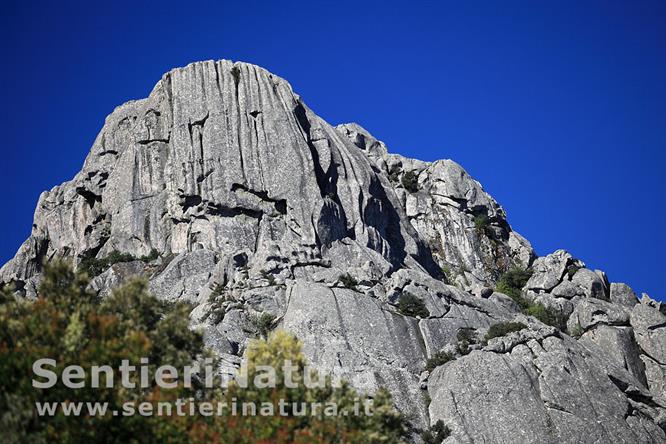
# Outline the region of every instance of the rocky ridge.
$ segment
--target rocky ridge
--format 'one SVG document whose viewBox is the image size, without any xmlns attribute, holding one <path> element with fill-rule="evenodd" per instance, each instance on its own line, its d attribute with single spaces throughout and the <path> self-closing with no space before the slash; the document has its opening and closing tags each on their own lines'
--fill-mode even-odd
<svg viewBox="0 0 666 444">
<path fill-rule="evenodd" d="M 666 307 L 644 295 L 640 301 L 626 284 L 611 283 L 603 272 L 591 270 L 563 249 L 538 259 L 528 241 L 511 229 L 504 210 L 462 167 L 450 160 L 424 162 L 389 153 L 385 145 L 357 124 L 331 126 L 311 111 L 286 81 L 254 65 L 223 60 L 194 63 L 165 73 L 147 99 L 125 103 L 108 116 L 80 172 L 71 180 L 40 195 L 31 235 L 0 272 L 2 282 L 13 284 L 21 295 L 34 298 L 43 261 L 63 257 L 86 269 L 93 264 L 101 270 L 90 284 L 103 296 L 131 276 L 146 276 L 154 293 L 165 300 L 187 300 L 195 304 L 191 325 L 204 330 L 206 343 L 223 358 L 225 372 L 233 372 L 241 360 L 248 340 L 278 326 L 293 332 L 303 341 L 310 360 L 323 371 L 344 376 L 360 389 L 390 388 L 399 409 L 409 414 L 416 431 L 441 420 L 453 430 L 447 442 L 666 442 Z M 495 284 L 514 269 L 529 269 L 532 275 L 512 293 Z M 492 338 L 492 326 L 516 324 L 520 329 Z M 556 313 L 557 322 L 549 322 L 544 313 Z"/>
</svg>

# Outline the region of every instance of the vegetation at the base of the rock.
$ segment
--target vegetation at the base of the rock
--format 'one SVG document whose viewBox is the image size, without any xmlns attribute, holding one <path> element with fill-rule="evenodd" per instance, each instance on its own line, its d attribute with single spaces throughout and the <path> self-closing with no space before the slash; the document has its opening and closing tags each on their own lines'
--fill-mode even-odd
<svg viewBox="0 0 666 444">
<path fill-rule="evenodd" d="M 138 260 L 148 263 L 158 258 L 160 253 L 155 249 L 152 249 L 149 254 L 140 257 L 136 257 L 128 253 L 122 253 L 116 250 L 109 253 L 106 257 L 102 258 L 89 257 L 82 260 L 77 269 L 85 273 L 92 278 L 101 274 L 114 264 L 124 262 L 130 262 Z"/>
<path fill-rule="evenodd" d="M 519 331 L 527 328 L 527 326 L 520 322 L 500 322 L 502 323 L 497 323 L 490 326 L 485 336 L 485 341 L 495 338 L 504 336 L 510 333 Z"/>
<path fill-rule="evenodd" d="M 442 420 L 438 420 L 430 429 L 426 430 L 421 433 L 421 438 L 425 444 L 439 444 L 445 439 L 450 436 L 451 432 L 449 428 Z"/>
<path fill-rule="evenodd" d="M 443 351 L 439 351 L 434 354 L 429 358 L 427 359 L 426 363 L 425 370 L 430 371 L 434 370 L 437 367 L 445 364 L 450 361 L 454 360 L 456 358 L 451 354 Z"/>
<path fill-rule="evenodd" d="M 408 292 L 403 292 L 400 297 L 398 304 L 398 311 L 402 314 L 407 316 L 416 317 L 426 318 L 430 316 L 429 310 L 427 308 L 423 300 L 415 296 Z"/>
<path fill-rule="evenodd" d="M 406 171 L 401 178 L 401 182 L 403 186 L 408 192 L 413 193 L 417 192 L 419 190 L 418 181 L 418 176 L 416 172 L 412 171 Z"/>
<path fill-rule="evenodd" d="M 357 289 L 358 282 L 354 277 L 347 273 L 340 275 L 338 279 L 341 284 L 346 288 L 354 290 L 358 290 Z"/>
<path fill-rule="evenodd" d="M 308 388 L 302 383 L 296 388 L 287 388 L 280 373 L 277 388 L 262 388 L 254 383 L 262 365 L 272 364 L 279 370 L 286 359 L 296 366 L 292 381 L 303 382 L 307 364 L 299 340 L 285 332 L 274 332 L 265 340 L 255 340 L 247 347 L 248 388 L 233 386 L 225 393 L 219 390 L 219 382 L 211 390 L 196 383 L 203 378 L 193 378 L 192 388 L 180 383 L 173 389 L 162 389 L 153 383 L 148 387 L 141 387 L 138 370 L 130 377 L 136 388 L 121 387 L 119 369 L 123 359 L 138 368 L 142 357 L 149 358 L 148 371 L 152 376 L 158 366 L 171 365 L 180 370 L 207 356 L 200 333 L 189 328 L 188 319 L 191 307 L 185 303 L 167 304 L 149 294 L 145 281 L 134 280 L 117 289 L 103 301 L 88 289 L 89 277 L 62 263 L 46 265 L 36 301 L 15 299 L 4 288 L 0 312 L 0 424 L 4 443 L 34 442 L 73 443 L 160 442 L 183 443 L 224 442 L 250 443 L 259 442 L 400 442 L 406 437 L 406 419 L 394 409 L 390 395 L 382 389 L 373 395 L 372 415 L 345 415 L 327 416 L 321 413 L 296 417 L 289 406 L 287 416 L 232 416 L 227 409 L 223 415 L 67 416 L 59 409 L 54 416 L 37 416 L 34 412 L 36 402 L 107 402 L 109 410 L 121 411 L 124 402 L 149 403 L 156 412 L 157 404 L 190 398 L 215 403 L 273 403 L 275 412 L 280 412 L 277 403 L 282 398 L 292 406 L 297 402 L 335 403 L 339 412 L 353 410 L 355 400 L 365 401 L 369 398 L 356 392 L 344 383 L 336 389 L 327 378 L 319 388 Z M 114 386 L 95 390 L 88 382 L 83 388 L 73 389 L 59 383 L 48 389 L 37 389 L 32 386 L 32 364 L 44 356 L 55 359 L 58 365 L 53 369 L 61 382 L 64 369 L 70 365 L 79 365 L 89 372 L 92 365 L 109 365 L 114 371 Z"/>
<path fill-rule="evenodd" d="M 275 320 L 275 316 L 269 313 L 265 312 L 258 315 L 254 315 L 250 316 L 250 321 L 258 335 L 263 338 L 266 338 L 272 329 Z"/>
</svg>

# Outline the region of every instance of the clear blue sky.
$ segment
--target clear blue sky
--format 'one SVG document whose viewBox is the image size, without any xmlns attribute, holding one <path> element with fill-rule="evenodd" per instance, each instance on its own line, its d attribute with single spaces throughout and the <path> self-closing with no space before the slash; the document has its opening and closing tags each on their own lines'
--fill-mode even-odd
<svg viewBox="0 0 666 444">
<path fill-rule="evenodd" d="M 163 72 L 196 60 L 225 58 L 256 63 L 289 80 L 313 110 L 333 124 L 355 120 L 388 144 L 392 151 L 427 160 L 450 157 L 463 165 L 506 209 L 513 227 L 531 240 L 539 255 L 564 247 L 593 267 L 605 270 L 612 281 L 623 281 L 658 298 L 665 299 L 666 201 L 666 1 L 439 2 L 431 4 L 412 2 L 260 2 L 107 2 L 4 2 L 0 26 L 0 40 L 3 47 L 1 126 L 3 158 L 0 262 L 9 259 L 29 233 L 38 193 L 71 178 L 78 171 L 106 115 L 125 100 L 146 97 Z"/>
</svg>

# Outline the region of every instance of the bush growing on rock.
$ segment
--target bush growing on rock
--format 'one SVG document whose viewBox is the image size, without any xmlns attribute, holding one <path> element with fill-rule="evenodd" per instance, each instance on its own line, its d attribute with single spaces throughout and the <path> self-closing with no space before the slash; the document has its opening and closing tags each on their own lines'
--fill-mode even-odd
<svg viewBox="0 0 666 444">
<path fill-rule="evenodd" d="M 522 289 L 530 278 L 532 274 L 532 271 L 528 269 L 512 268 L 501 276 L 496 285 L 496 291 L 505 294 L 513 299 L 517 302 L 522 299 Z"/>
<path fill-rule="evenodd" d="M 346 288 L 351 289 L 356 291 L 358 283 L 354 277 L 348 274 L 344 274 L 339 276 L 339 282 Z"/>
<path fill-rule="evenodd" d="M 271 314 L 265 312 L 259 315 L 255 315 L 250 317 L 250 321 L 254 327 L 260 337 L 265 338 L 269 335 L 267 334 L 272 330 L 275 317 Z"/>
<path fill-rule="evenodd" d="M 467 355 L 470 351 L 470 345 L 476 343 L 476 338 L 474 334 L 474 330 L 470 328 L 461 328 L 457 334 L 457 346 L 458 352 L 462 355 Z"/>
<path fill-rule="evenodd" d="M 419 190 L 418 183 L 418 175 L 413 171 L 408 171 L 403 174 L 401 181 L 403 186 L 408 192 L 413 193 L 417 192 Z"/>
<path fill-rule="evenodd" d="M 428 358 L 426 362 L 425 370 L 430 371 L 434 370 L 435 368 L 445 364 L 450 361 L 455 359 L 454 356 L 449 353 L 444 352 L 440 351 L 435 353 L 432 357 Z"/>
<path fill-rule="evenodd" d="M 491 325 L 487 332 L 485 336 L 485 340 L 488 341 L 493 338 L 500 337 L 504 336 L 512 332 L 516 332 L 528 328 L 525 324 L 518 322 L 504 322 Z"/>
<path fill-rule="evenodd" d="M 78 270 L 87 274 L 91 279 L 101 274 L 113 265 L 117 263 L 128 262 L 139 260 L 147 263 L 159 258 L 159 252 L 153 248 L 149 254 L 138 258 L 128 253 L 122 253 L 116 250 L 114 250 L 105 257 L 100 259 L 93 257 L 85 258 L 79 263 Z"/>
<path fill-rule="evenodd" d="M 520 307 L 523 312 L 527 315 L 532 316 L 544 323 L 562 330 L 566 330 L 566 319 L 559 311 L 553 308 L 549 308 L 539 303 L 532 303 L 523 296 L 522 289 L 532 275 L 532 271 L 517 268 L 513 268 L 501 276 L 496 285 L 496 291 L 505 294 L 513 299 Z"/>
<path fill-rule="evenodd" d="M 443 441 L 450 436 L 451 432 L 448 426 L 446 426 L 442 420 L 438 420 L 430 429 L 425 431 L 421 433 L 421 437 L 424 443 L 425 444 L 439 444 Z"/>
<path fill-rule="evenodd" d="M 556 309 L 546 307 L 540 304 L 528 304 L 527 308 L 524 311 L 525 314 L 532 316 L 539 320 L 545 324 L 555 327 L 563 331 L 566 331 L 566 317 Z"/>
<path fill-rule="evenodd" d="M 398 308 L 399 312 L 406 316 L 426 318 L 431 315 L 430 314 L 424 302 L 419 298 L 407 292 L 403 292 L 399 299 Z"/>
</svg>

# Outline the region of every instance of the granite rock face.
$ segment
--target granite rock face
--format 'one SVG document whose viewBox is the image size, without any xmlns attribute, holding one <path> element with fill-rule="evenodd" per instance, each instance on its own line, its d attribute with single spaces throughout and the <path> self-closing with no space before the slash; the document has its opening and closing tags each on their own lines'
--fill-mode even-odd
<svg viewBox="0 0 666 444">
<path fill-rule="evenodd" d="M 639 302 L 629 286 L 609 282 L 603 272 L 591 270 L 563 249 L 538 259 L 528 241 L 513 230 L 502 207 L 459 165 L 450 160 L 424 162 L 389 153 L 386 145 L 357 124 L 330 125 L 311 111 L 286 81 L 254 65 L 224 61 L 195 63 L 166 73 L 146 99 L 128 102 L 110 113 L 79 173 L 72 179 L 40 195 L 32 231 L 13 259 L 0 270 L 0 281 L 13 284 L 20 296 L 34 298 L 43 262 L 61 258 L 80 266 L 121 253 L 125 256 L 93 279 L 90 286 L 103 297 L 127 279 L 138 276 L 149 280 L 151 290 L 166 301 L 187 300 L 196 306 L 191 315 L 192 328 L 202 328 L 206 344 L 222 358 L 224 372 L 232 374 L 241 361 L 248 341 L 274 328 L 284 328 L 299 336 L 311 361 L 323 371 L 345 377 L 362 391 L 388 387 L 399 409 L 409 415 L 416 433 L 442 419 L 452 430 L 451 442 L 665 442 L 666 414 L 666 309 L 646 296 Z M 515 267 L 533 270 L 518 301 L 493 289 L 500 275 Z M 529 315 L 525 304 L 557 311 L 567 327 L 554 328 Z M 401 311 L 401 299 L 409 297 L 421 300 L 424 309 L 417 314 Z M 511 321 L 525 328 L 497 336 L 494 332 Z M 448 352 L 448 362 L 430 359 Z"/>
</svg>

